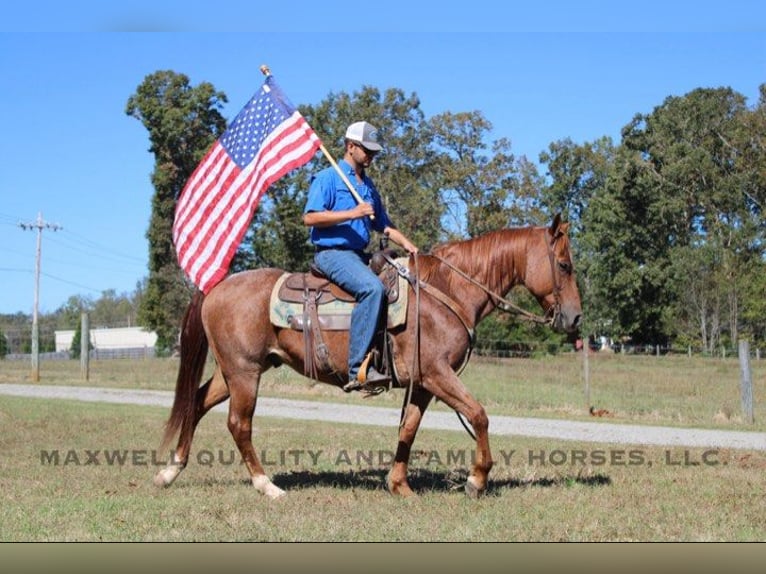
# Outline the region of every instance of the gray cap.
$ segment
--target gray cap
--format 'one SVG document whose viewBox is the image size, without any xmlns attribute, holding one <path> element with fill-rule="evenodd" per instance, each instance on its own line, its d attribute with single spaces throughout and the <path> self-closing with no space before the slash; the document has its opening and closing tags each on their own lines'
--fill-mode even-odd
<svg viewBox="0 0 766 574">
<path fill-rule="evenodd" d="M 378 151 L 382 150 L 382 146 L 378 143 L 377 136 L 377 128 L 365 121 L 360 121 L 352 124 L 348 127 L 345 136 L 348 139 L 359 143 L 365 148 L 372 151 Z"/>
</svg>

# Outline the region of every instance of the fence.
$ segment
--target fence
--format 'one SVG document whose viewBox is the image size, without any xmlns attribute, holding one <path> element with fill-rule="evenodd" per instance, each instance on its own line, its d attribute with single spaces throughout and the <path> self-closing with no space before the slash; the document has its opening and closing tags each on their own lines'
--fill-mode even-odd
<svg viewBox="0 0 766 574">
<path fill-rule="evenodd" d="M 156 354 L 154 347 L 134 347 L 132 348 L 106 348 L 94 349 L 89 352 L 90 359 L 97 360 L 122 359 L 143 359 L 154 358 Z M 68 351 L 54 352 L 40 353 L 39 357 L 41 361 L 71 360 L 71 358 Z M 26 361 L 31 361 L 31 354 L 14 353 L 6 355 L 5 360 Z"/>
<path fill-rule="evenodd" d="M 511 343 L 504 340 L 498 340 L 478 339 L 473 352 L 479 356 L 503 358 L 524 358 L 567 353 L 575 350 L 575 345 L 571 343 L 559 343 L 555 341 L 518 341 Z M 738 348 L 719 347 L 712 353 L 701 347 L 688 347 L 656 345 L 632 345 L 616 343 L 605 347 L 596 342 L 590 341 L 590 348 L 592 352 L 618 353 L 628 355 L 652 355 L 656 356 L 679 355 L 706 357 L 735 358 L 739 356 Z M 760 360 L 764 352 L 759 346 L 755 346 L 749 350 L 751 359 Z"/>
</svg>

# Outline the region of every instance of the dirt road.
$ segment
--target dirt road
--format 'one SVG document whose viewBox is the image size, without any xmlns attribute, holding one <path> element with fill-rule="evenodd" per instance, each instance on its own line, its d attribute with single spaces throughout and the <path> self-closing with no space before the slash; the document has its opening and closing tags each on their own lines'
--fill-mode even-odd
<svg viewBox="0 0 766 574">
<path fill-rule="evenodd" d="M 665 427 L 547 419 L 490 415 L 490 435 L 513 435 L 618 444 L 729 448 L 753 450 L 766 450 L 766 433 L 754 432 Z M 283 399 L 260 397 L 255 417 L 275 417 L 393 427 L 398 426 L 400 410 L 392 408 Z M 29 397 L 66 399 L 93 402 L 122 403 L 171 407 L 173 398 L 172 392 L 167 391 L 133 390 L 90 387 L 71 387 L 24 384 L 0 384 L 0 394 Z M 454 413 L 428 411 L 423 419 L 422 428 L 449 430 L 462 430 L 462 426 Z M 214 409 L 226 413 L 227 403 Z"/>
</svg>

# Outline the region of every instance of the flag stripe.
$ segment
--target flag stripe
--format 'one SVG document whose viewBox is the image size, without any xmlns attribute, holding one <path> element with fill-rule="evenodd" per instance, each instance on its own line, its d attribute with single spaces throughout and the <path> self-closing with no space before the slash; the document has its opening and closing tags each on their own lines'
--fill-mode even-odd
<svg viewBox="0 0 766 574">
<path fill-rule="evenodd" d="M 191 240 L 189 236 L 196 233 L 199 220 L 208 217 L 217 199 L 217 190 L 222 190 L 232 182 L 232 173 L 235 178 L 240 169 L 234 163 L 227 161 L 225 151 L 217 141 L 213 147 L 208 168 L 200 171 L 205 173 L 201 173 L 194 188 L 189 188 L 189 200 L 179 205 L 176 216 L 176 222 L 175 227 L 177 235 L 174 239 L 179 249 L 179 255 L 188 248 L 187 241 Z"/>
<path fill-rule="evenodd" d="M 181 196 L 176 211 L 175 227 L 181 229 L 186 225 L 188 219 L 205 200 L 210 201 L 213 197 L 205 194 L 215 182 L 224 166 L 226 159 L 226 153 L 220 142 L 216 142 L 202 161 L 193 174 L 186 186 L 188 191 Z"/>
</svg>

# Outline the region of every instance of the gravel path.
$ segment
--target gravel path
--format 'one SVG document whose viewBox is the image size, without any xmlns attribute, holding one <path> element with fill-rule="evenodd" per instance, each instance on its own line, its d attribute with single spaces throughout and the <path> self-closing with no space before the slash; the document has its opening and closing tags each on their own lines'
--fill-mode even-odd
<svg viewBox="0 0 766 574">
<path fill-rule="evenodd" d="M 756 432 L 698 429 L 618 424 L 603 422 L 584 422 L 492 415 L 490 419 L 490 435 L 512 435 L 620 444 L 729 448 L 755 450 L 766 450 L 766 433 Z M 255 416 L 300 419 L 394 427 L 398 426 L 400 410 L 391 408 L 260 397 Z M 69 399 L 92 402 L 123 403 L 171 407 L 174 393 L 168 391 L 135 390 L 91 387 L 69 387 L 32 384 L 0 384 L 0 394 L 28 397 Z M 454 413 L 428 411 L 423 419 L 422 428 L 450 430 L 462 430 L 462 426 Z M 220 412 L 227 412 L 227 403 L 213 409 Z"/>
</svg>

